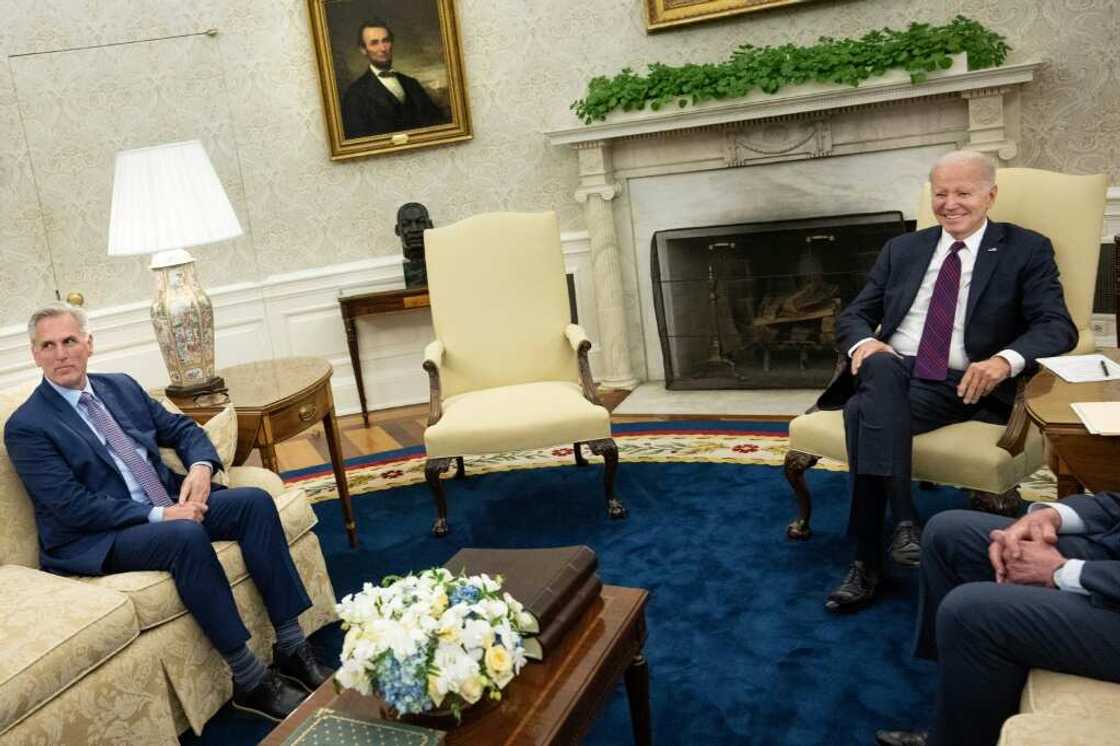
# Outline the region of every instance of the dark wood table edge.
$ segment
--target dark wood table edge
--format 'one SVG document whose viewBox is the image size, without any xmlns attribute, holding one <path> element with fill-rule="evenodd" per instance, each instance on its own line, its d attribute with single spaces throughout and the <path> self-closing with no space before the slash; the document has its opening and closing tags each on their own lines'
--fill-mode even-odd
<svg viewBox="0 0 1120 746">
<path fill-rule="evenodd" d="M 635 746 L 652 746 L 652 725 L 650 701 L 650 672 L 644 649 L 647 632 L 645 613 L 650 595 L 646 589 L 604 585 L 605 594 L 616 588 L 639 592 L 635 602 L 620 627 L 615 638 L 624 644 L 612 657 L 618 661 L 608 670 L 601 669 L 587 687 L 588 694 L 582 698 L 588 703 L 584 718 L 576 718 L 579 702 L 574 702 L 564 723 L 576 720 L 582 721 L 583 726 L 573 722 L 571 732 L 562 728 L 543 743 L 578 743 L 606 702 L 608 692 L 622 678 L 625 684 Z M 280 746 L 301 724 L 318 710 L 332 705 L 340 695 L 332 677 L 306 698 L 293 713 L 280 723 L 260 742 L 260 746 Z M 585 616 L 567 635 L 572 636 L 596 622 L 605 604 L 601 600 L 586 611 Z M 561 641 L 562 645 L 569 641 L 569 637 Z M 540 665 L 531 661 L 528 665 Z"/>
</svg>

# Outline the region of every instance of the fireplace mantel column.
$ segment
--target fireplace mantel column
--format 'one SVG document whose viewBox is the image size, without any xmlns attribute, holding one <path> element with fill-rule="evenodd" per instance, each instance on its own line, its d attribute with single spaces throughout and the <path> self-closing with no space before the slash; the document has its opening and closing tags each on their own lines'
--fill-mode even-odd
<svg viewBox="0 0 1120 746">
<path fill-rule="evenodd" d="M 1005 109 L 1010 103 L 1005 97 L 1016 93 L 1010 86 L 974 89 L 962 92 L 961 97 L 967 101 L 969 111 L 968 148 L 989 153 L 998 158 L 1001 166 L 1018 156 L 1018 116 L 1005 117 Z"/>
<path fill-rule="evenodd" d="M 621 191 L 621 186 L 612 179 L 612 169 L 608 144 L 601 141 L 576 144 L 579 165 L 580 185 L 573 197 L 584 206 L 585 221 L 590 239 L 592 267 L 596 298 L 599 344 L 604 369 L 598 374 L 599 381 L 604 387 L 619 389 L 632 389 L 639 383 L 632 373 L 626 336 L 626 325 L 620 255 L 611 202 Z"/>
</svg>

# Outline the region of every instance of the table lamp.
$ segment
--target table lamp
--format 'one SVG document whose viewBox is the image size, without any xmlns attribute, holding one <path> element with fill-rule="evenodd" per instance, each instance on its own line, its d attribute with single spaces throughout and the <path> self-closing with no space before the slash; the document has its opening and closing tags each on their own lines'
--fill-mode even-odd
<svg viewBox="0 0 1120 746">
<path fill-rule="evenodd" d="M 241 226 L 202 144 L 195 140 L 118 152 L 116 156 L 108 244 L 108 256 L 153 254 L 150 267 L 155 274 L 155 295 L 151 308 L 152 325 L 172 383 L 166 389 L 168 395 L 186 397 L 225 390 L 223 380 L 215 375 L 213 309 L 195 274 L 194 260 L 187 248 L 231 239 L 242 234 Z"/>
</svg>

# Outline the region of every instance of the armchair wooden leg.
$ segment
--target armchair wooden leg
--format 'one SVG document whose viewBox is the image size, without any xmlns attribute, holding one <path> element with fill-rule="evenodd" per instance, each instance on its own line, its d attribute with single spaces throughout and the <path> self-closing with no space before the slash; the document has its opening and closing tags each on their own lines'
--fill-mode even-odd
<svg viewBox="0 0 1120 746">
<path fill-rule="evenodd" d="M 574 442 L 573 447 L 576 466 L 587 466 L 589 462 L 587 461 L 582 452 L 582 442 Z"/>
<path fill-rule="evenodd" d="M 784 465 L 784 473 L 798 501 L 799 507 L 799 516 L 787 525 L 786 534 L 789 539 L 806 540 L 811 536 L 810 522 L 811 514 L 811 495 L 804 478 L 804 473 L 819 461 L 819 457 L 806 453 L 794 450 L 789 450 L 785 458 Z"/>
<path fill-rule="evenodd" d="M 614 484 L 618 463 L 618 449 L 613 439 L 605 438 L 601 439 L 588 441 L 587 444 L 592 453 L 603 457 L 605 463 L 604 482 L 609 518 L 613 520 L 626 518 L 627 510 L 614 493 Z"/>
<path fill-rule="evenodd" d="M 969 492 L 970 507 L 975 510 L 1010 517 L 1016 517 L 1022 512 L 1024 503 L 1021 497 L 1018 486 L 1001 494 L 982 492 L 973 490 Z"/>
<path fill-rule="evenodd" d="M 461 456 L 455 459 L 456 464 L 457 468 L 455 476 L 456 479 L 464 479 L 466 476 L 464 461 L 464 458 Z"/>
<path fill-rule="evenodd" d="M 436 505 L 437 517 L 433 525 L 432 532 L 434 536 L 439 537 L 446 536 L 449 530 L 447 520 L 447 506 L 442 483 L 440 475 L 450 469 L 452 458 L 446 457 L 444 458 L 431 458 L 426 461 L 425 470 L 425 479 L 433 495 Z"/>
</svg>

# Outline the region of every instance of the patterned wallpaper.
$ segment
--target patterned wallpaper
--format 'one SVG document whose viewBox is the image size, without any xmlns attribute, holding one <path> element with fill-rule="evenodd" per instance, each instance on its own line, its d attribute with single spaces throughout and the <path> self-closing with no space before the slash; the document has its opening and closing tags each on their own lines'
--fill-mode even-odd
<svg viewBox="0 0 1120 746">
<path fill-rule="evenodd" d="M 1023 136 L 1019 165 L 1083 172 L 1108 172 L 1112 184 L 1120 183 L 1120 19 L 1116 0 L 978 0 L 929 3 L 923 0 L 827 0 L 649 35 L 645 34 L 641 0 L 593 0 L 580 4 L 522 0 L 457 0 L 475 139 L 467 143 L 340 163 L 329 162 L 306 0 L 197 0 L 191 3 L 0 0 L 0 171 L 0 323 L 21 323 L 33 305 L 53 298 L 54 289 L 83 291 L 91 308 L 149 299 L 152 287 L 142 258 L 108 260 L 104 255 L 113 153 L 121 148 L 198 136 L 205 142 L 247 233 L 230 245 L 197 249 L 203 283 L 212 286 L 398 252 L 393 226 L 397 205 L 412 200 L 427 203 L 438 226 L 480 211 L 557 209 L 565 230 L 583 229 L 582 211 L 571 198 L 577 180 L 574 152 L 547 146 L 543 131 L 575 122 L 568 108 L 591 76 L 656 62 L 722 60 L 739 44 L 809 43 L 822 34 L 845 36 L 914 19 L 940 23 L 962 12 L 1003 33 L 1014 48 L 1013 59 L 1039 58 L 1049 63 L 1023 94 Z"/>
</svg>

